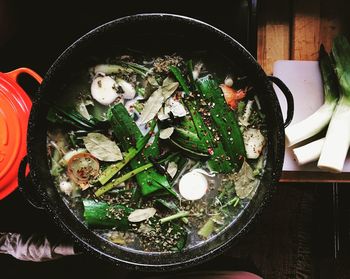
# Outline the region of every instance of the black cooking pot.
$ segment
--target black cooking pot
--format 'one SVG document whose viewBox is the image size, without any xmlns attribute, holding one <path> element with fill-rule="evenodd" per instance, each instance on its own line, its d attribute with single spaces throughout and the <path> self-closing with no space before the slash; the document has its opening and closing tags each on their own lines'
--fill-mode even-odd
<svg viewBox="0 0 350 279">
<path fill-rule="evenodd" d="M 26 160 L 23 161 L 19 173 L 20 187 L 32 202 L 38 206 L 38 199 L 41 205 L 53 216 L 64 229 L 70 232 L 78 243 L 88 251 L 115 264 L 142 270 L 162 271 L 183 268 L 197 264 L 214 257 L 224 251 L 238 239 L 258 215 L 269 199 L 280 176 L 284 155 L 284 128 L 291 120 L 293 113 L 293 100 L 291 94 L 281 81 L 267 76 L 253 57 L 235 40 L 221 31 L 205 23 L 187 17 L 165 14 L 142 14 L 121 18 L 103 25 L 86 34 L 70 46 L 54 63 L 45 76 L 33 105 L 29 120 L 27 145 L 28 151 L 28 161 L 31 170 L 29 176 L 25 178 L 24 173 Z M 86 227 L 72 212 L 63 201 L 54 184 L 49 169 L 47 152 L 46 148 L 48 101 L 52 102 L 57 98 L 62 98 L 62 90 L 57 90 L 68 82 L 74 72 L 80 69 L 94 64 L 94 57 L 108 57 L 120 55 L 131 49 L 136 49 L 146 53 L 153 53 L 158 55 L 162 53 L 189 53 L 205 49 L 205 55 L 218 55 L 223 62 L 233 65 L 246 75 L 259 96 L 262 111 L 266 115 L 267 131 L 267 154 L 265 171 L 256 195 L 238 218 L 219 234 L 204 243 L 178 253 L 160 253 L 136 251 L 113 244 Z M 271 80 L 281 88 L 288 101 L 288 108 L 287 119 L 283 122 L 281 110 L 272 85 Z M 32 187 L 23 184 L 30 183 Z"/>
</svg>

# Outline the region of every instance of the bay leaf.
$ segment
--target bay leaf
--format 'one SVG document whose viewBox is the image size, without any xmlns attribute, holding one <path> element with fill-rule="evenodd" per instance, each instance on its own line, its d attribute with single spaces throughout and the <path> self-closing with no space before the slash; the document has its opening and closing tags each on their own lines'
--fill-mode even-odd
<svg viewBox="0 0 350 279">
<path fill-rule="evenodd" d="M 178 87 L 179 83 L 177 82 L 173 82 L 171 83 L 167 83 L 162 85 L 162 94 L 165 102 L 174 92 L 175 92 Z"/>
<path fill-rule="evenodd" d="M 154 208 L 147 208 L 143 209 L 137 209 L 132 212 L 128 217 L 128 220 L 131 222 L 140 222 L 148 219 L 154 216 L 156 212 L 156 209 Z"/>
<path fill-rule="evenodd" d="M 240 170 L 237 174 L 235 174 L 233 178 L 235 185 L 235 190 L 237 195 L 240 199 L 249 198 L 247 199 L 252 199 L 257 189 L 259 184 L 259 180 L 255 178 L 253 174 L 253 170 L 250 166 L 246 161 L 244 161 Z"/>
<path fill-rule="evenodd" d="M 179 82 L 175 82 L 169 83 L 168 80 L 165 84 L 163 81 L 163 85 L 153 92 L 151 96 L 148 99 L 144 106 L 144 108 L 141 113 L 140 120 L 140 124 L 145 124 L 154 118 L 158 112 L 161 108 L 164 102 L 175 92 L 179 85 Z"/>
<path fill-rule="evenodd" d="M 93 156 L 102 161 L 112 162 L 122 160 L 123 158 L 122 153 L 117 144 L 104 135 L 100 133 L 88 133 L 87 136 L 83 138 L 84 144 L 86 148 Z"/>
<path fill-rule="evenodd" d="M 162 139 L 167 139 L 172 135 L 174 131 L 174 127 L 170 127 L 166 128 L 162 130 L 160 130 L 159 138 Z"/>
<path fill-rule="evenodd" d="M 178 170 L 178 167 L 176 163 L 172 161 L 170 162 L 169 163 L 167 167 L 167 173 L 171 176 L 169 177 L 174 178 Z"/>
</svg>

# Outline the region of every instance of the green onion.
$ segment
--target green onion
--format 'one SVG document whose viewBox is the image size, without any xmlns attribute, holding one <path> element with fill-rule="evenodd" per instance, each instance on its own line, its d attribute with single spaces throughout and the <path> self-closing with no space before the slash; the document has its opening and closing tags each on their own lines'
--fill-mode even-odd
<svg viewBox="0 0 350 279">
<path fill-rule="evenodd" d="M 95 196 L 99 197 L 100 196 L 111 190 L 119 185 L 123 182 L 144 171 L 154 166 L 153 165 L 152 163 L 148 163 L 129 172 L 113 180 L 104 186 L 100 188 L 95 192 Z"/>
<path fill-rule="evenodd" d="M 124 156 L 123 160 L 117 163 L 108 166 L 101 174 L 98 179 L 99 182 L 103 185 L 105 184 L 116 174 L 125 166 L 138 154 L 139 154 L 148 142 L 156 125 L 155 126 L 155 122 L 154 122 L 151 127 L 150 132 L 149 132 L 140 140 L 136 143 L 136 147 L 132 147 L 128 149 L 128 150 L 124 155 Z"/>
<path fill-rule="evenodd" d="M 176 214 L 165 217 L 161 219 L 160 218 L 160 223 L 162 223 L 162 224 L 167 222 L 175 220 L 180 218 L 187 217 L 189 214 L 189 212 L 185 211 L 181 211 L 177 213 Z"/>
</svg>

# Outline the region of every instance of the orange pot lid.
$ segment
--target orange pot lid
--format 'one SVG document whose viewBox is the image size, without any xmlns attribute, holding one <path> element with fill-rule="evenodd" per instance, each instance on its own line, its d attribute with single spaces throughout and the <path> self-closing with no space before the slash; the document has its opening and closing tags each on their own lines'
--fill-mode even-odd
<svg viewBox="0 0 350 279">
<path fill-rule="evenodd" d="M 30 111 L 32 103 L 30 99 L 23 89 L 16 82 L 17 76 L 22 73 L 27 73 L 33 76 L 38 82 L 42 81 L 41 77 L 31 70 L 26 68 L 21 68 L 8 73 L 0 73 L 0 200 L 2 199 L 14 191 L 18 187 L 17 175 L 19 166 L 21 161 L 26 154 L 26 146 L 27 128 Z"/>
</svg>

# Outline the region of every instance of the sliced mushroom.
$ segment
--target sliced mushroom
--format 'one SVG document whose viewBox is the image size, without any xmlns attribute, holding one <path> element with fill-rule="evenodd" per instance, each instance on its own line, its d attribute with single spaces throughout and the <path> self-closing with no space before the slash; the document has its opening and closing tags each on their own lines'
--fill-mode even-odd
<svg viewBox="0 0 350 279">
<path fill-rule="evenodd" d="M 116 90 L 118 86 L 115 80 L 108 76 L 97 76 L 93 81 L 91 85 L 91 94 L 94 99 L 98 102 L 103 105 L 109 105 L 115 101 L 118 98 L 119 94 L 117 94 Z"/>
<path fill-rule="evenodd" d="M 136 91 L 132 84 L 122 79 L 118 78 L 117 81 L 118 85 L 122 88 L 123 92 L 123 95 L 124 99 L 128 99 L 129 100 L 134 98 L 136 94 Z"/>
</svg>

